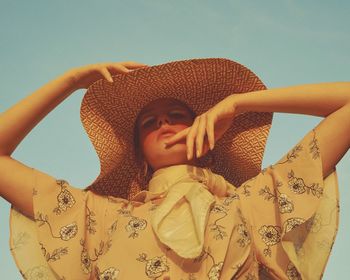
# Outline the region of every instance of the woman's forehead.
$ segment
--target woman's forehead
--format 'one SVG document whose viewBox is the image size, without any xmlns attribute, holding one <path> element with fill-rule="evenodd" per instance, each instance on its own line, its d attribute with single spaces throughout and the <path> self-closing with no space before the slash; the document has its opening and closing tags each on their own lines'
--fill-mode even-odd
<svg viewBox="0 0 350 280">
<path fill-rule="evenodd" d="M 139 116 L 143 115 L 149 112 L 157 109 L 161 107 L 161 108 L 168 107 L 172 107 L 176 106 L 177 107 L 181 107 L 187 109 L 189 109 L 189 107 L 184 103 L 176 99 L 172 98 L 161 98 L 154 100 L 145 105 L 141 110 L 139 114 Z"/>
</svg>

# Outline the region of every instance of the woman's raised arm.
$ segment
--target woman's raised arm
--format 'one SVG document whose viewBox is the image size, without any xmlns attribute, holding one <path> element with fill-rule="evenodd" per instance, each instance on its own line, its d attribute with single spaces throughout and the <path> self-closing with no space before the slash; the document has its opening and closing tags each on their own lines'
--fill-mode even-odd
<svg viewBox="0 0 350 280">
<path fill-rule="evenodd" d="M 320 151 L 322 159 L 324 177 L 328 176 L 350 147 L 350 82 L 335 82 L 331 83 L 310 84 L 263 90 L 244 94 L 232 94 L 201 115 L 196 117 L 192 126 L 181 131 L 167 140 L 165 145 L 172 145 L 185 138 L 186 138 L 188 158 L 190 161 L 195 153 L 198 158 L 208 152 L 209 148 L 213 150 L 215 142 L 228 130 L 235 116 L 248 111 L 259 112 L 280 112 L 312 115 L 326 117 L 315 128 L 318 136 Z"/>
<path fill-rule="evenodd" d="M 33 170 L 29 167 L 17 161 L 11 157 L 12 153 L 29 132 L 52 110 L 75 91 L 79 89 L 86 88 L 95 81 L 103 77 L 112 83 L 112 78 L 111 74 L 126 73 L 134 69 L 147 66 L 145 64 L 129 61 L 129 62 L 93 64 L 71 69 L 24 98 L 16 104 L 0 114 L 0 195 L 15 206 L 19 210 L 28 216 L 33 217 L 32 206 Z M 50 185 L 54 179 L 52 176 L 41 172 L 37 172 L 37 182 Z"/>
<path fill-rule="evenodd" d="M 318 140 L 322 162 L 324 178 L 328 176 L 349 149 L 350 145 L 350 82 L 335 82 L 331 83 L 326 83 L 299 85 L 281 88 L 268 89 L 263 92 L 253 92 L 248 94 L 238 95 L 236 102 L 238 111 L 282 112 L 287 113 L 305 114 L 310 115 L 325 117 L 315 128 Z"/>
</svg>

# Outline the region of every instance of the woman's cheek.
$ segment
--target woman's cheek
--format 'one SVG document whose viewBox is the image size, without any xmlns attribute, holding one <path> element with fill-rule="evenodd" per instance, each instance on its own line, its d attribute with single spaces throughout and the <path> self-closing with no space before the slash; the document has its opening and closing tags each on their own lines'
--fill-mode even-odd
<svg viewBox="0 0 350 280">
<path fill-rule="evenodd" d="M 143 145 L 143 151 L 147 154 L 152 153 L 152 152 L 156 146 L 157 145 L 156 141 L 157 141 L 155 133 L 151 133 L 147 135 L 146 135 L 143 140 L 142 147 Z"/>
</svg>

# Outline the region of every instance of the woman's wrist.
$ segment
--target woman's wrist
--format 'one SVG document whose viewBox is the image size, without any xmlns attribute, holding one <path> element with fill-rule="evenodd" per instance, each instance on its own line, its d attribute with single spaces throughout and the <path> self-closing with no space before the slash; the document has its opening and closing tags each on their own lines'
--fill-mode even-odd
<svg viewBox="0 0 350 280">
<path fill-rule="evenodd" d="M 77 75 L 77 71 L 76 68 L 72 68 L 64 72 L 63 76 L 67 83 L 68 87 L 72 89 L 72 91 L 75 91 L 81 89 L 79 86 L 79 79 Z"/>
<path fill-rule="evenodd" d="M 232 94 L 232 95 L 227 98 L 229 98 L 229 102 L 233 108 L 234 112 L 234 113 L 236 116 L 246 112 L 247 111 L 248 111 L 246 107 L 245 108 L 244 98 L 243 94 Z"/>
</svg>

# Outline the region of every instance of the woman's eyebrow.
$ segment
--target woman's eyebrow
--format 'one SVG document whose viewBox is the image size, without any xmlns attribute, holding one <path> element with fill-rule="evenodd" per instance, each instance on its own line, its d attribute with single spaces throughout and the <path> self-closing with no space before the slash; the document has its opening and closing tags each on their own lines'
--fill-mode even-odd
<svg viewBox="0 0 350 280">
<path fill-rule="evenodd" d="M 141 113 L 140 118 L 141 119 L 150 115 L 154 112 L 155 109 L 153 108 L 149 109 L 148 109 Z M 179 105 L 172 105 L 170 109 L 169 107 L 169 110 L 176 109 L 180 109 L 184 111 L 185 111 L 187 110 Z"/>
</svg>

